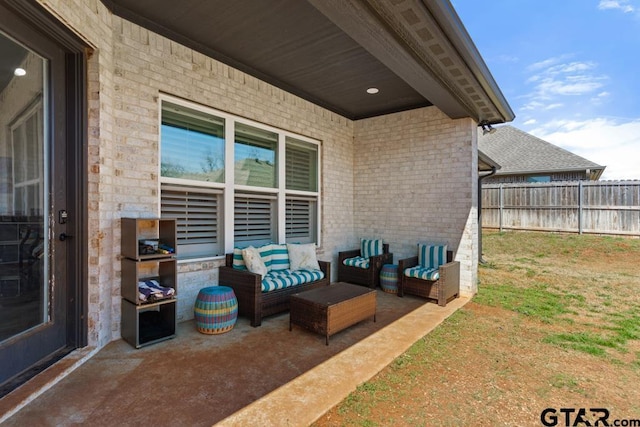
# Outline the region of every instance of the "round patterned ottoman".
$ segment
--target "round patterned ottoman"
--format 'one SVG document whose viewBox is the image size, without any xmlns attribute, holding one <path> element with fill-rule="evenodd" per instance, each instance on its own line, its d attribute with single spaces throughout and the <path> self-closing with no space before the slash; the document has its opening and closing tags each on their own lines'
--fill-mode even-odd
<svg viewBox="0 0 640 427">
<path fill-rule="evenodd" d="M 380 284 L 383 291 L 389 293 L 396 294 L 398 291 L 397 285 L 398 277 L 398 265 L 394 264 L 383 264 L 380 275 Z"/>
<path fill-rule="evenodd" d="M 196 299 L 194 311 L 194 316 L 197 330 L 202 333 L 207 334 L 220 334 L 231 330 L 234 326 L 236 322 L 238 313 L 238 307 L 237 300 L 232 288 L 224 286 L 214 286 L 201 289 Z"/>
</svg>

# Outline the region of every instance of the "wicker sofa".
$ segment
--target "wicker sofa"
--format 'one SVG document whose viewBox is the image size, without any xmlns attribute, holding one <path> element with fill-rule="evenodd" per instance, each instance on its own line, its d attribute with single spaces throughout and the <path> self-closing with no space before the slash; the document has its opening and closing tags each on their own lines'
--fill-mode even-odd
<svg viewBox="0 0 640 427">
<path fill-rule="evenodd" d="M 323 278 L 298 284 L 293 286 L 270 290 L 263 292 L 262 275 L 238 268 L 237 263 L 234 268 L 234 253 L 226 254 L 225 265 L 219 268 L 219 285 L 233 288 L 238 302 L 238 315 L 249 318 L 251 326 L 256 327 L 260 326 L 264 317 L 289 310 L 289 299 L 292 294 L 329 285 L 330 281 L 330 262 L 318 261 L 320 269 L 324 274 Z"/>
<path fill-rule="evenodd" d="M 437 275 L 435 280 L 427 280 L 422 278 L 408 277 L 405 273 L 407 269 L 419 266 L 419 256 L 399 260 L 398 265 L 398 296 L 401 297 L 405 294 L 409 294 L 418 296 L 437 301 L 438 305 L 445 306 L 450 301 L 458 297 L 460 290 L 460 263 L 457 261 L 453 261 L 453 252 L 446 249 L 446 263 L 442 264 L 437 267 Z"/>
</svg>

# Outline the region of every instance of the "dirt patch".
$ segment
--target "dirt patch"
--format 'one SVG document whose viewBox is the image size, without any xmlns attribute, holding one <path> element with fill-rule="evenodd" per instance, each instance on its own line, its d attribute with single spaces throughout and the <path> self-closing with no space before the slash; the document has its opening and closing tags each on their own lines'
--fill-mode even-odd
<svg viewBox="0 0 640 427">
<path fill-rule="evenodd" d="M 505 308 L 501 301 L 489 303 L 472 301 L 370 381 L 362 385 L 342 403 L 324 415 L 315 426 L 497 426 L 541 426 L 541 412 L 548 408 L 588 408 L 606 408 L 609 412 L 609 422 L 640 418 L 640 323 L 635 313 L 640 313 L 640 271 L 637 265 L 640 258 L 640 241 L 592 237 L 552 236 L 552 240 L 534 232 L 516 236 L 492 235 L 485 239 L 486 258 L 493 264 L 480 270 L 480 293 L 492 286 L 506 284 L 518 290 L 540 289 L 555 296 L 566 313 L 548 318 L 537 316 L 535 307 L 526 310 Z M 595 350 L 603 352 L 591 354 L 569 340 L 567 345 L 548 339 L 559 336 L 580 337 L 594 341 Z M 600 414 L 587 410 L 584 417 L 593 424 Z M 558 425 L 566 425 L 566 414 L 558 412 Z M 573 413 L 569 425 L 576 420 Z"/>
</svg>

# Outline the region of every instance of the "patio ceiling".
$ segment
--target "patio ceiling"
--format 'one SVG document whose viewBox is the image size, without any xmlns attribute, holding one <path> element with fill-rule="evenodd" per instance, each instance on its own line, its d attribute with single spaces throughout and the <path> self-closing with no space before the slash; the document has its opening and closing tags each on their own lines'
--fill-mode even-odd
<svg viewBox="0 0 640 427">
<path fill-rule="evenodd" d="M 514 115 L 448 0 L 194 0 L 101 0 L 115 14 L 192 48 L 231 66 L 353 120 L 426 106 L 435 105 L 452 118 L 471 117 L 480 122 L 501 123 L 513 120 Z M 373 86 L 380 92 L 372 96 L 365 91 Z"/>
<path fill-rule="evenodd" d="M 14 76 L 14 70 L 22 64 L 27 54 L 27 50 L 12 40 L 6 37 L 0 32 L 0 57 L 3 61 L 0 61 L 0 93 L 7 86 Z"/>
</svg>

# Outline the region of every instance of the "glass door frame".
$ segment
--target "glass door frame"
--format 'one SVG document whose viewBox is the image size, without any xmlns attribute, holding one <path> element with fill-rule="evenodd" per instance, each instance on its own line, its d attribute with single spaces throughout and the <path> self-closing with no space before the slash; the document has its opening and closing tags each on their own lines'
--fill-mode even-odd
<svg viewBox="0 0 640 427">
<path fill-rule="evenodd" d="M 87 299 L 88 273 L 87 238 L 87 168 L 88 150 L 86 140 L 87 135 L 86 66 L 88 47 L 41 6 L 34 1 L 10 0 L 0 0 L 0 26 L 5 34 L 18 41 L 50 62 L 49 81 L 47 85 L 52 89 L 50 99 L 44 98 L 44 122 L 49 121 L 50 143 L 48 161 L 50 166 L 45 168 L 44 191 L 49 192 L 46 222 L 50 230 L 47 237 L 50 243 L 48 254 L 50 269 L 49 276 L 51 296 L 55 300 L 49 314 L 63 326 L 52 330 L 61 345 L 46 355 L 27 362 L 28 366 L 13 377 L 0 379 L 0 398 L 73 350 L 87 345 L 88 303 Z M 22 366 L 12 359 L 28 356 L 38 343 L 34 342 L 38 329 L 47 329 L 37 327 L 22 336 L 0 343 L 0 362 L 16 365 L 18 370 Z M 64 185 L 55 186 L 54 181 L 62 176 Z M 61 211 L 70 212 L 63 221 Z M 64 240 L 58 238 L 63 234 L 72 237 Z M 29 333 L 34 333 L 29 342 Z"/>
</svg>

